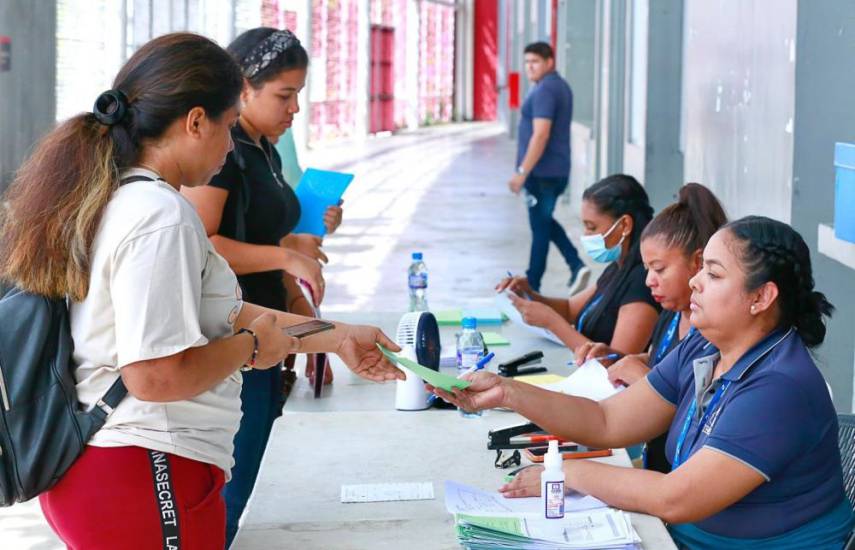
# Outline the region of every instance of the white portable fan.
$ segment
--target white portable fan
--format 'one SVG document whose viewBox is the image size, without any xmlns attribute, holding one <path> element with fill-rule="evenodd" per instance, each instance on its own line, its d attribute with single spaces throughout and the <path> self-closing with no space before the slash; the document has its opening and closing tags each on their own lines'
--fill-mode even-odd
<svg viewBox="0 0 855 550">
<path fill-rule="evenodd" d="M 411 312 L 404 315 L 399 322 L 396 338 L 396 342 L 402 349 L 401 355 L 415 361 L 421 365 L 438 371 L 440 359 L 440 341 L 439 328 L 434 315 L 429 312 Z M 422 410 L 429 408 L 428 395 L 423 380 L 409 371 L 405 371 L 406 381 L 397 380 L 396 388 L 395 409 L 407 411 Z"/>
</svg>

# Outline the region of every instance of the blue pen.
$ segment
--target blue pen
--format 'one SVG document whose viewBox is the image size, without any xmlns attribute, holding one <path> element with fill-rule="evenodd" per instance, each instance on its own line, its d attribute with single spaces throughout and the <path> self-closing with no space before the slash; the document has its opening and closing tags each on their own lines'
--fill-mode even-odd
<svg viewBox="0 0 855 550">
<path fill-rule="evenodd" d="M 600 361 L 614 361 L 619 359 L 623 357 L 623 355 L 619 353 L 612 353 L 606 355 L 589 359 L 589 361 L 593 360 Z M 576 361 L 570 361 L 567 365 L 573 365 Z"/>
<path fill-rule="evenodd" d="M 484 368 L 484 366 L 492 360 L 495 355 L 492 351 L 490 353 L 481 359 L 473 366 L 458 375 L 457 378 L 460 379 L 467 375 L 475 372 Z"/>
<path fill-rule="evenodd" d="M 477 362 L 476 366 L 476 370 L 479 370 L 483 368 L 495 357 L 495 353 L 491 352 L 487 354 L 487 355 Z"/>
</svg>

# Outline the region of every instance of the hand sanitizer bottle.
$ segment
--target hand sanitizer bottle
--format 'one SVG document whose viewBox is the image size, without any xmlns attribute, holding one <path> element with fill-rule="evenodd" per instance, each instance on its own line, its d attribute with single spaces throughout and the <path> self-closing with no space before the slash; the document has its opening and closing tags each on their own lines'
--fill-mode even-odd
<svg viewBox="0 0 855 550">
<path fill-rule="evenodd" d="M 548 445 L 548 450 L 544 459 L 544 470 L 541 475 L 541 496 L 546 519 L 560 519 L 564 517 L 564 483 L 563 460 L 558 448 L 558 441 L 552 439 Z"/>
</svg>

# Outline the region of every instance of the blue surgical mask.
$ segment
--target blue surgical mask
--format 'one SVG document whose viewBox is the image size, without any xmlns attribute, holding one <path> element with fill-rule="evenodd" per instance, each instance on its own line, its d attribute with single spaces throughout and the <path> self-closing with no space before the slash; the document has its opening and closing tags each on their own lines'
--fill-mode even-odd
<svg viewBox="0 0 855 550">
<path fill-rule="evenodd" d="M 622 235 L 620 241 L 613 247 L 607 248 L 605 242 L 605 238 L 615 229 L 622 218 L 614 223 L 609 230 L 602 234 L 581 236 L 580 241 L 588 255 L 596 262 L 603 263 L 610 263 L 615 261 L 620 258 L 622 248 L 622 244 L 626 235 Z"/>
</svg>

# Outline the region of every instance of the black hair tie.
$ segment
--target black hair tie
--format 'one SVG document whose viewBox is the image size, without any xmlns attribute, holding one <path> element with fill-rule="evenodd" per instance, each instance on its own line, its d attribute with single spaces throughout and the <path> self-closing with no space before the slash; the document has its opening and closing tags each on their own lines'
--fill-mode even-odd
<svg viewBox="0 0 855 550">
<path fill-rule="evenodd" d="M 95 117 L 100 123 L 108 126 L 112 126 L 120 122 L 125 117 L 128 107 L 128 100 L 125 94 L 119 90 L 108 90 L 99 95 L 93 107 L 93 113 Z"/>
</svg>

